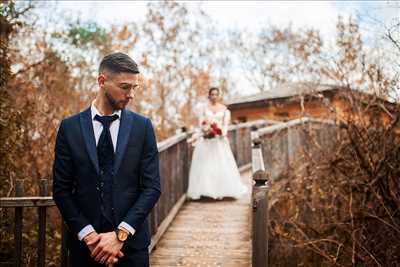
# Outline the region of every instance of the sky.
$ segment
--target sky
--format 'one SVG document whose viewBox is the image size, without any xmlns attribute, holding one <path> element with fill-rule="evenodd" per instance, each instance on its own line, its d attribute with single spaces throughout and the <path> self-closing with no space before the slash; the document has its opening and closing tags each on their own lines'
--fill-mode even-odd
<svg viewBox="0 0 400 267">
<path fill-rule="evenodd" d="M 381 35 L 385 25 L 391 24 L 395 19 L 400 17 L 400 1 L 180 1 L 195 9 L 200 5 L 222 31 L 232 29 L 238 29 L 250 32 L 257 32 L 260 27 L 266 24 L 284 27 L 291 24 L 294 29 L 299 29 L 304 27 L 318 29 L 324 40 L 329 42 L 334 40 L 336 31 L 336 24 L 338 16 L 346 17 L 350 16 L 359 21 L 361 33 L 365 44 L 378 41 L 377 34 Z M 44 3 L 40 13 L 44 14 L 43 19 L 50 12 L 59 12 L 65 16 L 73 18 L 79 17 L 81 21 L 94 21 L 106 28 L 113 24 L 120 24 L 130 22 L 139 22 L 143 20 L 146 12 L 148 1 L 53 1 Z M 242 89 L 245 81 L 240 81 Z M 251 94 L 252 90 L 245 92 Z"/>
<path fill-rule="evenodd" d="M 339 15 L 345 16 L 350 15 L 356 17 L 361 14 L 369 14 L 383 22 L 388 22 L 396 16 L 399 12 L 400 2 L 394 1 L 180 1 L 185 3 L 189 6 L 194 6 L 201 5 L 205 11 L 212 19 L 216 21 L 221 28 L 238 28 L 255 31 L 262 25 L 266 23 L 274 24 L 279 26 L 283 25 L 287 25 L 291 22 L 298 27 L 307 26 L 311 26 L 320 30 L 324 34 L 328 34 L 335 30 L 335 23 Z M 147 1 L 52 1 L 56 4 L 57 8 L 67 15 L 74 16 L 78 15 L 84 20 L 94 20 L 105 26 L 115 23 L 120 23 L 141 20 L 145 17 Z"/>
</svg>

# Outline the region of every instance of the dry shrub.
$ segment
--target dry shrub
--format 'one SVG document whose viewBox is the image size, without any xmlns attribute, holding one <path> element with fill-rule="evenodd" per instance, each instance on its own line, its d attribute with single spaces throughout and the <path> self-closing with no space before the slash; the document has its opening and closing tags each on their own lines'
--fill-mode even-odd
<svg viewBox="0 0 400 267">
<path fill-rule="evenodd" d="M 270 219 L 269 230 L 270 236 L 269 259 L 271 266 L 400 266 L 400 107 L 371 96 L 362 97 L 358 94 L 350 94 L 345 96 L 349 108 L 347 117 L 341 119 L 336 132 L 338 136 L 332 136 L 329 146 L 322 144 L 318 138 L 319 133 L 315 131 L 305 131 L 309 145 L 302 151 L 307 160 L 286 178 L 272 183 L 270 193 Z M 295 172 L 303 167 L 306 172 Z"/>
</svg>

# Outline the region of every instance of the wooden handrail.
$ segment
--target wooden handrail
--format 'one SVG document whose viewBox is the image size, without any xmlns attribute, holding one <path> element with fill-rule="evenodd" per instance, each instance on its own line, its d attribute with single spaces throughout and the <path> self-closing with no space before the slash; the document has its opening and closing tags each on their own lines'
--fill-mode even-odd
<svg viewBox="0 0 400 267">
<path fill-rule="evenodd" d="M 51 196 L 41 197 L 37 196 L 39 197 L 4 197 L 0 198 L 0 208 L 4 208 L 5 207 L 9 208 L 18 207 L 48 207 L 55 206 L 55 202 Z"/>
<path fill-rule="evenodd" d="M 279 121 L 278 121 L 262 119 L 260 120 L 258 120 L 247 122 L 236 124 L 230 125 L 228 128 L 229 131 L 243 128 L 250 128 L 254 126 L 259 126 L 269 124 L 267 125 L 272 125 L 280 123 Z"/>
<path fill-rule="evenodd" d="M 307 117 L 302 117 L 302 118 L 291 120 L 287 122 L 283 122 L 279 123 L 269 126 L 258 129 L 258 132 L 259 136 L 263 136 L 263 135 L 272 133 L 291 127 L 301 124 L 308 123 L 308 122 L 323 123 L 328 124 L 335 125 L 335 122 L 332 120 L 322 119 Z"/>
<path fill-rule="evenodd" d="M 188 133 L 180 133 L 173 136 L 162 141 L 157 144 L 159 152 L 161 152 L 165 150 L 174 145 L 175 145 L 188 137 Z"/>
</svg>

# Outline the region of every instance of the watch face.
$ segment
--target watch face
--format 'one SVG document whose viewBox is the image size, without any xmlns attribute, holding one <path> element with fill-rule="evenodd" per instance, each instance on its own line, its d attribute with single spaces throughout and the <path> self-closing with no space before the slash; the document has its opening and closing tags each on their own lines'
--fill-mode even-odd
<svg viewBox="0 0 400 267">
<path fill-rule="evenodd" d="M 121 241 L 125 241 L 127 239 L 128 235 L 129 234 L 121 230 L 119 230 L 118 233 L 118 239 Z"/>
</svg>

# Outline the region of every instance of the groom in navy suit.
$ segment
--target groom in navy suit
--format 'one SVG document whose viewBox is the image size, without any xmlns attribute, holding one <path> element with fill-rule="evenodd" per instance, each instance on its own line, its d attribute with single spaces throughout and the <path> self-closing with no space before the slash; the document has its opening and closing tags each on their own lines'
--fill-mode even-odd
<svg viewBox="0 0 400 267">
<path fill-rule="evenodd" d="M 62 120 L 58 131 L 55 148 L 55 158 L 53 166 L 53 197 L 69 230 L 68 238 L 71 266 L 80 267 L 112 265 L 117 266 L 142 267 L 149 266 L 148 246 L 151 240 L 147 226 L 147 216 L 156 203 L 160 195 L 159 159 L 156 139 L 151 121 L 147 118 L 125 109 L 138 87 L 139 70 L 137 65 L 129 56 L 122 53 L 114 53 L 104 57 L 100 64 L 98 78 L 99 92 L 89 108 L 82 112 Z"/>
</svg>

